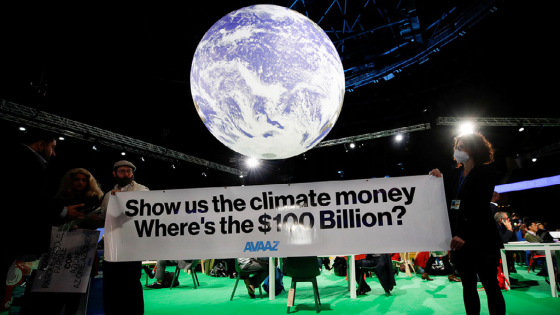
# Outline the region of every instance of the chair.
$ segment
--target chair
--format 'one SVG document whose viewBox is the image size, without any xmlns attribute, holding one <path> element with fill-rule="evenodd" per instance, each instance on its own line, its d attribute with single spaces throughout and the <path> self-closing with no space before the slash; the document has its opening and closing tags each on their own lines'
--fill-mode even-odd
<svg viewBox="0 0 560 315">
<path fill-rule="evenodd" d="M 536 264 L 536 260 L 539 259 L 543 260 L 546 256 L 544 255 L 538 255 L 533 251 L 531 251 L 529 267 L 528 268 L 528 274 L 531 270 L 531 266 L 533 270 L 533 272 L 535 267 L 534 264 Z"/>
<path fill-rule="evenodd" d="M 293 302 L 295 303 L 296 284 L 299 282 L 311 282 L 313 285 L 313 290 L 315 302 L 316 312 L 320 312 L 320 305 L 321 305 L 317 283 L 316 277 L 320 275 L 320 271 L 317 264 L 317 256 L 309 256 L 307 257 L 291 257 L 287 258 L 285 262 L 286 268 L 286 275 L 292 278 L 291 288 L 294 290 Z M 290 313 L 290 306 L 288 306 L 287 313 Z"/>
<path fill-rule="evenodd" d="M 241 270 L 238 263 L 238 259 L 236 258 L 234 264 L 235 262 L 235 267 L 237 274 L 236 282 L 235 283 L 230 300 L 231 301 L 232 301 L 240 278 L 242 276 L 250 276 L 257 273 L 257 271 L 247 271 Z M 261 286 L 260 284 L 258 288 L 259 290 L 260 297 L 262 300 L 262 291 Z M 317 263 L 316 260 L 315 263 Z"/>
<path fill-rule="evenodd" d="M 189 269 L 191 272 L 191 274 L 193 282 L 194 289 L 197 289 L 197 286 L 200 286 L 196 272 L 196 266 L 198 265 L 199 261 L 200 260 L 193 260 Z M 177 265 L 175 270 L 173 279 L 171 283 L 170 290 L 173 288 L 173 285 L 178 278 L 181 270 L 178 265 Z"/>
</svg>

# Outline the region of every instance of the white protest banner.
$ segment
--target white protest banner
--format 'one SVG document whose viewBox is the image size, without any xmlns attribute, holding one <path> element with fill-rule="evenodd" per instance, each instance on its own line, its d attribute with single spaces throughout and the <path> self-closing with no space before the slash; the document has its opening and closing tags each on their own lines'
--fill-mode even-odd
<svg viewBox="0 0 560 315">
<path fill-rule="evenodd" d="M 431 176 L 414 176 L 408 177 L 293 184 L 193 189 L 118 193 L 110 198 L 105 225 L 105 258 L 110 261 L 128 261 L 150 259 L 167 259 L 172 260 L 251 257 L 276 257 L 345 254 L 439 251 L 449 250 L 451 237 L 442 179 Z"/>
<path fill-rule="evenodd" d="M 49 251 L 41 255 L 39 265 L 33 283 L 32 292 L 52 292 L 75 293 L 85 293 L 87 288 L 93 264 L 99 236 L 99 231 L 93 230 L 78 229 L 70 231 L 58 231 L 58 227 L 53 227 L 51 234 L 51 245 Z"/>
</svg>

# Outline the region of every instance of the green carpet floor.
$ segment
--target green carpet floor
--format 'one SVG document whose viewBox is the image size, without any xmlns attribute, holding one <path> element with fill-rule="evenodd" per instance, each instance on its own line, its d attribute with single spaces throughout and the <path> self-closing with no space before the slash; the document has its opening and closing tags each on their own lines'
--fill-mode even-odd
<svg viewBox="0 0 560 315">
<path fill-rule="evenodd" d="M 434 276 L 435 281 L 422 281 L 419 275 L 411 279 L 401 272 L 396 279 L 397 284 L 390 297 L 386 297 L 382 288 L 376 278 L 368 278 L 372 291 L 355 299 L 350 299 L 345 277 L 339 277 L 324 269 L 318 281 L 321 304 L 321 313 L 326 315 L 355 314 L 464 314 L 461 283 L 450 283 L 446 276 Z M 211 277 L 197 272 L 200 283 L 199 289 L 194 289 L 191 276 L 182 272 L 180 278 L 180 285 L 172 289 L 144 289 L 145 313 L 149 315 L 194 314 L 285 314 L 287 310 L 287 293 L 280 294 L 271 302 L 266 295 L 263 299 L 256 298 L 251 300 L 244 285 L 240 280 L 234 299 L 230 302 L 230 298 L 235 279 Z M 560 314 L 560 298 L 552 298 L 549 284 L 534 272 L 528 273 L 526 267 L 517 266 L 518 272 L 511 276 L 520 280 L 510 291 L 503 291 L 507 308 L 507 314 L 536 314 L 541 315 Z M 291 308 L 291 312 L 300 314 L 315 314 L 315 308 L 311 283 L 300 283 L 298 287 L 295 306 Z M 480 291 L 482 314 L 488 314 L 485 293 Z M 283 282 L 286 288 L 290 287 L 291 279 L 285 275 Z M 167 269 L 172 272 L 175 266 Z"/>
</svg>

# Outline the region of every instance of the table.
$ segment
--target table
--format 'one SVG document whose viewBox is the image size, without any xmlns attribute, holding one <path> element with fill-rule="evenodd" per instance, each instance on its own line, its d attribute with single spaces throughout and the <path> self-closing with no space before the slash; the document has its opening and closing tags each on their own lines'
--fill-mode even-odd
<svg viewBox="0 0 560 315">
<path fill-rule="evenodd" d="M 509 280 L 509 274 L 506 260 L 505 251 L 507 250 L 524 251 L 528 250 L 532 251 L 543 250 L 545 253 L 545 257 L 547 265 L 552 297 L 558 297 L 558 293 L 556 289 L 556 284 L 554 275 L 554 271 L 552 259 L 552 251 L 560 251 L 560 243 L 540 243 L 518 242 L 512 242 L 504 244 L 505 248 L 501 250 L 502 268 L 503 266 L 504 276 Z M 509 283 L 506 283 L 507 289 L 510 289 Z"/>
</svg>

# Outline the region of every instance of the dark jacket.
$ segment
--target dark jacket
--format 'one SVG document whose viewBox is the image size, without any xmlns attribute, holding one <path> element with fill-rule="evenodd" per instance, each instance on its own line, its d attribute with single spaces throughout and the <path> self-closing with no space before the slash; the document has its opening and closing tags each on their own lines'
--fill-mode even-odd
<svg viewBox="0 0 560 315">
<path fill-rule="evenodd" d="M 465 241 L 463 248 L 464 251 L 472 250 L 479 253 L 491 253 L 495 255 L 499 255 L 499 249 L 504 247 L 490 209 L 488 205 L 491 199 L 497 179 L 496 173 L 489 165 L 482 165 L 480 166 L 475 166 L 464 180 L 459 191 L 459 183 L 463 167 L 452 170 L 450 175 L 444 176 L 447 204 L 449 215 L 452 236 L 457 236 Z M 451 210 L 451 200 L 459 199 L 461 202 L 459 210 Z"/>
<path fill-rule="evenodd" d="M 0 225 L 0 236 L 6 246 L 5 253 L 14 255 L 27 254 L 39 254 L 48 250 L 50 243 L 51 226 L 63 209 L 52 204 L 52 196 L 46 196 L 45 177 L 45 171 L 36 154 L 28 146 L 18 143 L 7 146 L 0 158 L 0 173 L 2 177 L 0 181 L 0 193 L 1 197 L 0 210 L 2 217 Z"/>
</svg>

